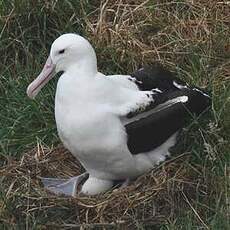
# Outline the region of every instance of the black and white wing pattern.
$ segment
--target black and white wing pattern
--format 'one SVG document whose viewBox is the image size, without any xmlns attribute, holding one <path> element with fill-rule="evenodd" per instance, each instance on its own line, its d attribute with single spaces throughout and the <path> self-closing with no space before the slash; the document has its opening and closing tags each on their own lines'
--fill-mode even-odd
<svg viewBox="0 0 230 230">
<path fill-rule="evenodd" d="M 165 92 L 174 91 L 180 89 L 189 87 L 187 86 L 189 85 L 180 79 L 174 76 L 174 74 L 169 71 L 159 64 L 157 63 L 156 63 L 152 65 L 144 67 L 131 74 L 132 79 L 138 86 L 140 90 L 151 90 L 155 89 L 159 92 Z"/>
<path fill-rule="evenodd" d="M 151 90 L 156 93 L 152 94 L 153 99 L 153 103 L 146 107 L 144 111 L 132 111 L 126 115 L 126 119 L 124 119 L 123 123 L 125 127 L 128 139 L 127 144 L 129 149 L 132 154 L 136 154 L 150 151 L 164 143 L 170 136 L 184 127 L 188 118 L 193 116 L 197 116 L 208 108 L 212 100 L 202 89 L 195 87 L 191 87 L 181 80 L 177 78 L 170 72 L 158 66 L 153 66 L 151 67 L 143 68 L 133 74 L 131 80 L 137 83 L 140 90 Z"/>
</svg>

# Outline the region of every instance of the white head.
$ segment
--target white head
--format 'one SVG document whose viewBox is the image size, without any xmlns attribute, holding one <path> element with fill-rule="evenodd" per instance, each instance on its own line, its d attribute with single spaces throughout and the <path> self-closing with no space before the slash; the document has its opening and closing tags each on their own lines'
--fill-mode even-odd
<svg viewBox="0 0 230 230">
<path fill-rule="evenodd" d="M 34 98 L 42 88 L 56 73 L 61 71 L 68 72 L 84 72 L 89 74 L 87 75 L 92 75 L 96 74 L 97 70 L 97 66 L 96 55 L 93 48 L 89 42 L 84 38 L 76 34 L 70 33 L 68 34 L 64 34 L 57 38 L 53 43 L 51 47 L 50 54 L 41 72 L 35 80 L 28 86 L 27 90 L 27 94 L 30 98 Z"/>
</svg>

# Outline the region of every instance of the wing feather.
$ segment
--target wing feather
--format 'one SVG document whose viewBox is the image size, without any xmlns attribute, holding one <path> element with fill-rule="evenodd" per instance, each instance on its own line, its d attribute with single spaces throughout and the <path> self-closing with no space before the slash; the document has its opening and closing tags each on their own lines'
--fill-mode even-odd
<svg viewBox="0 0 230 230">
<path fill-rule="evenodd" d="M 130 119 L 127 118 L 124 122 L 128 138 L 127 143 L 129 149 L 132 154 L 136 154 L 150 151 L 155 148 L 162 144 L 173 134 L 177 131 L 184 127 L 188 118 L 195 115 L 197 116 L 205 110 L 210 104 L 210 98 L 205 96 L 198 91 L 190 89 L 181 89 L 183 90 L 171 92 L 167 94 L 167 100 L 165 100 L 166 96 L 162 94 L 163 99 L 164 103 L 153 106 L 153 108 L 141 114 L 138 114 Z M 157 100 L 161 101 L 160 99 Z"/>
</svg>

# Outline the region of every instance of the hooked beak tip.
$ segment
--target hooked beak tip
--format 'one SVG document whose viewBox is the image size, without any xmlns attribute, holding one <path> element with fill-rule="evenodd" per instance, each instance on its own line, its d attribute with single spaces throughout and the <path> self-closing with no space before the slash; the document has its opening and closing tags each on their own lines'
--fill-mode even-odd
<svg viewBox="0 0 230 230">
<path fill-rule="evenodd" d="M 43 68 L 43 69 L 36 79 L 31 83 L 30 84 L 27 89 L 27 94 L 29 98 L 34 99 L 38 93 L 47 82 L 54 76 L 55 70 L 55 65 L 53 64 L 51 59 L 50 56 L 49 56 Z"/>
<path fill-rule="evenodd" d="M 26 91 L 27 96 L 31 99 L 33 99 L 37 96 L 36 95 L 32 93 L 30 89 L 30 85 L 29 85 Z"/>
</svg>

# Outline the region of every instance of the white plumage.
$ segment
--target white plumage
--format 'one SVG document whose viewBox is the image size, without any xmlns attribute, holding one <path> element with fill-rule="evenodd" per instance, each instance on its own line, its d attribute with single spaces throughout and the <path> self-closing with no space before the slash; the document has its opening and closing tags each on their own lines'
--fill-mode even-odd
<svg viewBox="0 0 230 230">
<path fill-rule="evenodd" d="M 55 116 L 58 133 L 65 147 L 81 162 L 89 176 L 83 185 L 81 191 L 85 194 L 94 195 L 105 191 L 112 187 L 115 180 L 127 180 L 132 179 L 150 170 L 157 164 L 165 159 L 165 156 L 169 154 L 168 150 L 176 143 L 176 135 L 178 130 L 174 130 L 172 134 L 167 137 L 164 142 L 148 151 L 132 154 L 127 143 L 129 138 L 126 129 L 126 125 L 142 118 L 145 113 L 146 117 L 150 115 L 154 109 L 149 110 L 148 112 L 140 113 L 156 101 L 153 98 L 162 93 L 162 89 L 148 90 L 143 91 L 139 88 L 135 78 L 128 75 L 115 75 L 107 76 L 97 71 L 97 62 L 94 50 L 88 41 L 79 35 L 73 34 L 64 34 L 55 40 L 51 48 L 50 55 L 43 70 L 36 80 L 30 84 L 27 90 L 28 95 L 33 98 L 45 84 L 56 72 L 63 71 L 58 81 L 55 99 Z M 86 175 L 74 178 L 65 181 L 56 179 L 43 178 L 44 185 L 55 193 L 63 193 L 74 196 L 76 192 L 76 187 Z M 178 103 L 182 104 L 188 102 L 188 97 L 182 94 L 172 100 L 167 100 L 163 103 L 163 107 L 167 107 Z M 187 88 L 174 81 L 174 87 L 181 88 Z M 126 115 L 137 111 L 138 116 L 133 115 L 131 119 Z M 156 110 L 160 106 L 154 106 Z"/>
</svg>

